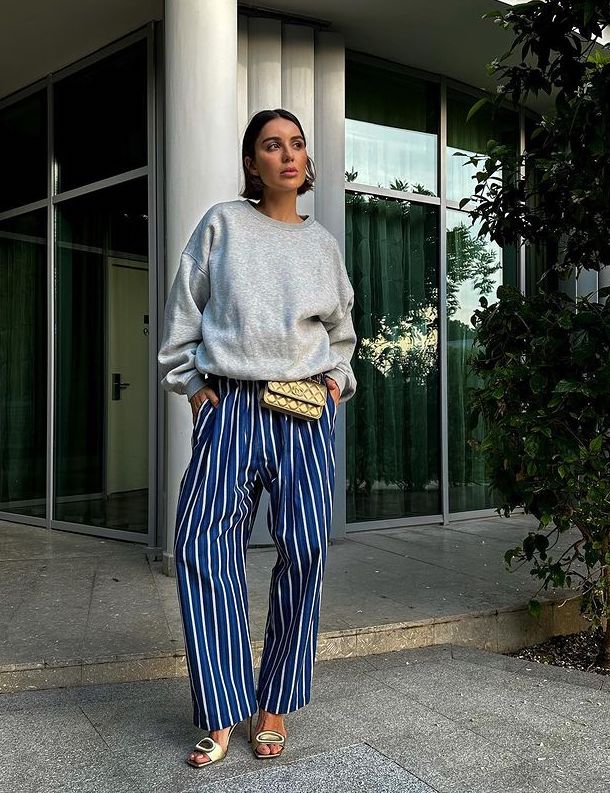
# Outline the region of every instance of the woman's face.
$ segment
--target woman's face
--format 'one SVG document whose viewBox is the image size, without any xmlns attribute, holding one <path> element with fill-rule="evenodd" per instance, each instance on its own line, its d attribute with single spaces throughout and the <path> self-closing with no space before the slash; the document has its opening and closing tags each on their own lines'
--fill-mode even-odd
<svg viewBox="0 0 610 793">
<path fill-rule="evenodd" d="M 255 144 L 255 157 L 253 162 L 249 157 L 244 158 L 246 166 L 253 175 L 258 175 L 267 189 L 283 191 L 295 191 L 302 185 L 306 178 L 307 152 L 305 143 L 297 125 L 287 119 L 280 117 L 268 121 L 261 130 Z M 293 172 L 286 172 L 289 168 Z"/>
</svg>

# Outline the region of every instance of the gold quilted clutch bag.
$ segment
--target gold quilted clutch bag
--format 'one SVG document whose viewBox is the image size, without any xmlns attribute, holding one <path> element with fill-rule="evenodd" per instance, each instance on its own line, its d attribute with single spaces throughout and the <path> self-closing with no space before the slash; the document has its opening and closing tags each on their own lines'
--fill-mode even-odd
<svg viewBox="0 0 610 793">
<path fill-rule="evenodd" d="M 319 419 L 325 406 L 328 390 L 326 384 L 310 379 L 288 381 L 267 381 L 260 394 L 260 404 L 270 409 L 301 418 L 311 420 Z"/>
</svg>

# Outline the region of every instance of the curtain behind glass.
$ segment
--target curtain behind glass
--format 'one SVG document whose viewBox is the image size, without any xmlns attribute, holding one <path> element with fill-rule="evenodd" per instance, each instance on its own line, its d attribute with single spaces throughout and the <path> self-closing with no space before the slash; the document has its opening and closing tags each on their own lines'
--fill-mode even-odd
<svg viewBox="0 0 610 793">
<path fill-rule="evenodd" d="M 466 162 L 466 157 L 456 156 L 458 152 L 470 155 L 483 153 L 488 141 L 492 139 L 509 146 L 516 152 L 519 144 L 519 122 L 517 112 L 484 106 L 467 121 L 468 112 L 476 101 L 475 97 L 450 89 L 447 93 L 447 200 L 458 201 L 473 194 L 475 183 L 473 177 L 477 169 Z"/>
<path fill-rule="evenodd" d="M 346 264 L 355 292 L 353 316 L 358 342 L 352 363 L 358 383 L 357 393 L 347 404 L 347 522 L 438 513 L 439 509 L 439 434 L 437 300 L 437 212 L 435 208 L 347 192 L 346 197 Z"/>
<path fill-rule="evenodd" d="M 0 510 L 41 517 L 45 516 L 46 470 L 46 381 L 47 361 L 46 210 L 39 211 L 0 223 L 0 394 Z"/>
<path fill-rule="evenodd" d="M 368 64 L 349 58 L 346 62 L 346 168 L 348 181 L 386 187 L 402 191 L 437 194 L 437 147 L 439 95 L 438 85 L 428 81 L 409 77 L 400 71 Z"/>
</svg>

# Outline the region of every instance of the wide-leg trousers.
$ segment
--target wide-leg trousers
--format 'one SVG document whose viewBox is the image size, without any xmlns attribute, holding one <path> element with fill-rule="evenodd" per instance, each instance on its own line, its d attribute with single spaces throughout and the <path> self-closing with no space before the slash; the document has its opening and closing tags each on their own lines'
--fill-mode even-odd
<svg viewBox="0 0 610 793">
<path fill-rule="evenodd" d="M 259 392 L 265 382 L 216 376 L 211 383 L 220 400 L 216 408 L 207 399 L 200 408 L 193 427 L 192 456 L 180 486 L 174 549 L 178 591 L 193 704 L 195 726 L 209 730 L 225 728 L 255 713 L 259 707 L 274 713 L 288 713 L 304 706 L 310 699 L 317 639 L 321 593 L 331 524 L 335 469 L 335 432 L 336 406 L 329 390 L 321 419 L 310 421 L 269 410 L 259 404 Z M 278 553 L 271 577 L 264 643 L 257 686 L 255 682 L 249 628 L 246 552 L 263 486 L 270 494 L 266 523 Z"/>
</svg>

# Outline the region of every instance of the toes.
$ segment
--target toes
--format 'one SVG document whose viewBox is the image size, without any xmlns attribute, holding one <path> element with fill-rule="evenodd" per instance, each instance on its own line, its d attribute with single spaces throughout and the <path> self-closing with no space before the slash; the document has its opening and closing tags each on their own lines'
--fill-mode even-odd
<svg viewBox="0 0 610 793">
<path fill-rule="evenodd" d="M 190 756 L 191 760 L 199 765 L 205 764 L 205 763 L 209 762 L 209 758 L 206 753 L 197 752 L 193 752 Z"/>
</svg>

